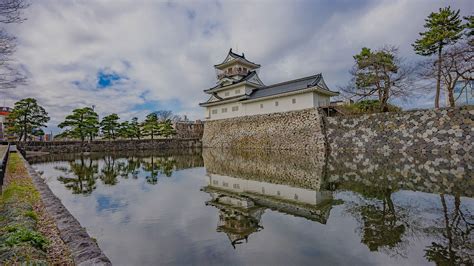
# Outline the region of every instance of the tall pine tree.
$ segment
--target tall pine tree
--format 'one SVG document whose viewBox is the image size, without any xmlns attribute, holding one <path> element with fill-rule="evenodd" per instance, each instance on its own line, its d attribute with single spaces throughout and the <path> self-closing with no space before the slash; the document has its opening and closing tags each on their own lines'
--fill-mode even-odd
<svg viewBox="0 0 474 266">
<path fill-rule="evenodd" d="M 460 18 L 460 10 L 455 11 L 448 7 L 439 9 L 439 12 L 432 12 L 428 17 L 424 26 L 426 31 L 420 33 L 421 38 L 417 40 L 412 44 L 416 53 L 425 56 L 430 56 L 436 53 L 438 57 L 437 64 L 437 81 L 436 85 L 435 108 L 439 108 L 439 104 L 441 81 L 441 75 L 442 55 L 443 49 L 445 46 L 454 44 L 460 38 L 461 38 L 464 27 Z"/>
</svg>

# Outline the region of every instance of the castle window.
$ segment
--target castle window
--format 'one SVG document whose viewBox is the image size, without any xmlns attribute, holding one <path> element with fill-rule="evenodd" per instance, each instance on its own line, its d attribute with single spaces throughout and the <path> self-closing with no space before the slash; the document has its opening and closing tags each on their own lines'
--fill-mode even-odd
<svg viewBox="0 0 474 266">
<path fill-rule="evenodd" d="M 240 189 L 240 185 L 238 184 L 233 184 L 233 188 L 236 189 Z"/>
<path fill-rule="evenodd" d="M 260 108 L 262 109 L 263 108 L 263 104 L 260 104 Z"/>
<path fill-rule="evenodd" d="M 223 182 L 223 186 L 226 187 L 228 187 L 228 183 L 227 182 Z"/>
<path fill-rule="evenodd" d="M 217 180 L 213 180 L 213 185 L 218 185 L 218 181 Z"/>
<path fill-rule="evenodd" d="M 298 200 L 298 195 L 296 193 L 294 196 L 295 201 L 296 200 Z"/>
<path fill-rule="evenodd" d="M 213 109 L 212 112 L 212 114 L 217 114 L 218 112 L 218 110 L 217 109 Z"/>
<path fill-rule="evenodd" d="M 280 196 L 281 195 L 280 191 L 277 191 L 277 195 Z"/>
<path fill-rule="evenodd" d="M 293 105 L 294 104 L 296 103 L 296 99 L 294 97 L 292 100 Z"/>
<path fill-rule="evenodd" d="M 238 111 L 239 107 L 238 106 L 234 106 L 233 108 L 232 106 L 232 111 Z"/>
<path fill-rule="evenodd" d="M 225 92 L 225 94 L 224 92 L 225 96 L 229 96 L 229 92 Z"/>
<path fill-rule="evenodd" d="M 279 106 L 279 102 L 277 101 L 275 101 L 275 106 Z"/>
<path fill-rule="evenodd" d="M 236 89 L 235 92 L 235 94 L 239 94 L 240 93 L 240 89 Z"/>
<path fill-rule="evenodd" d="M 224 113 L 228 112 L 227 111 L 227 108 L 222 108 L 221 112 Z"/>
</svg>

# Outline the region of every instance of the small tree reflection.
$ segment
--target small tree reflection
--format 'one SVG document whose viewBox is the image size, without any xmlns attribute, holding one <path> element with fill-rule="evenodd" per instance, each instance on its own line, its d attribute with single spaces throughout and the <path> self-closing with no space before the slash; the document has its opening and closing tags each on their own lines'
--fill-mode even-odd
<svg viewBox="0 0 474 266">
<path fill-rule="evenodd" d="M 101 170 L 100 178 L 104 184 L 110 185 L 114 185 L 118 183 L 117 175 L 118 177 L 120 173 L 120 168 L 118 164 L 116 164 L 116 159 L 112 156 L 107 156 L 105 157 L 104 158 L 104 166 Z"/>
<path fill-rule="evenodd" d="M 354 205 L 349 205 L 348 212 L 354 215 L 360 224 L 361 242 L 365 244 L 371 251 L 384 251 L 388 253 L 394 253 L 398 255 L 405 256 L 406 249 L 403 245 L 403 238 L 406 232 L 407 226 L 407 215 L 405 210 L 401 207 L 395 205 L 392 198 L 393 189 L 386 187 L 371 187 L 360 184 L 351 183 L 350 188 L 353 191 L 360 193 L 364 198 Z"/>
<path fill-rule="evenodd" d="M 438 240 L 425 249 L 425 258 L 430 261 L 434 262 L 438 265 L 473 265 L 473 258 L 472 250 L 474 249 L 471 232 L 473 228 L 473 223 L 474 217 L 467 209 L 463 211 L 461 208 L 461 200 L 459 195 L 454 196 L 454 208 L 450 213 L 445 195 L 441 193 L 440 198 L 443 214 L 443 218 L 438 223 L 438 227 L 429 228 L 429 232 L 435 235 Z"/>
<path fill-rule="evenodd" d="M 144 160 L 142 164 L 143 165 L 143 169 L 150 173 L 146 177 L 147 183 L 154 185 L 158 183 L 158 175 L 164 175 L 168 177 L 172 176 L 173 171 L 175 168 L 176 161 L 171 157 L 160 157 L 156 158 L 152 155 L 149 160 Z"/>
<path fill-rule="evenodd" d="M 64 184 L 66 188 L 71 190 L 75 194 L 90 194 L 96 187 L 96 182 L 98 170 L 98 166 L 97 162 L 89 159 L 86 160 L 82 154 L 79 160 L 69 162 L 69 168 L 65 167 L 57 167 L 54 169 L 60 170 L 69 176 L 58 176 L 58 181 Z M 73 175 L 71 177 L 69 175 Z"/>
</svg>

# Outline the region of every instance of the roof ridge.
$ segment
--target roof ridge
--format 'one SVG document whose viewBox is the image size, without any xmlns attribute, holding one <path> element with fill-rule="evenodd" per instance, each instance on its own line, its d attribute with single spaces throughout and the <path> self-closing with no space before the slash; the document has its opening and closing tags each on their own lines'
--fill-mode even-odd
<svg viewBox="0 0 474 266">
<path fill-rule="evenodd" d="M 286 81 L 273 84 L 266 86 L 260 89 L 265 89 L 281 85 L 283 85 L 291 83 L 308 79 L 317 78 L 318 76 L 322 76 L 322 73 L 318 73 L 313 75 L 304 77 L 291 80 Z"/>
<path fill-rule="evenodd" d="M 234 55 L 238 57 L 246 59 L 245 58 L 245 56 L 243 52 L 242 55 L 240 55 L 236 53 L 235 54 L 232 50 L 232 48 L 230 48 L 229 53 L 230 54 Z"/>
</svg>

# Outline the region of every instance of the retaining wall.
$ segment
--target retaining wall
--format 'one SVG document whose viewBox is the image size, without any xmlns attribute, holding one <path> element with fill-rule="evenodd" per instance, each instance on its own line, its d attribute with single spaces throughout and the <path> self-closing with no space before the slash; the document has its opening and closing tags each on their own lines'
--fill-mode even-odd
<svg viewBox="0 0 474 266">
<path fill-rule="evenodd" d="M 346 117 L 326 117 L 327 137 L 328 145 L 331 150 L 388 150 L 402 152 L 431 152 L 454 153 L 468 156 L 474 152 L 472 143 L 474 139 L 474 105 L 455 108 L 408 111 L 395 113 L 383 113 L 367 115 Z"/>
<path fill-rule="evenodd" d="M 310 150 L 325 149 L 325 138 L 323 133 L 322 118 L 317 109 L 304 109 L 306 110 L 287 112 L 248 116 L 217 120 L 207 121 L 205 122 L 203 138 L 203 147 L 245 149 L 255 149 Z"/>
</svg>

